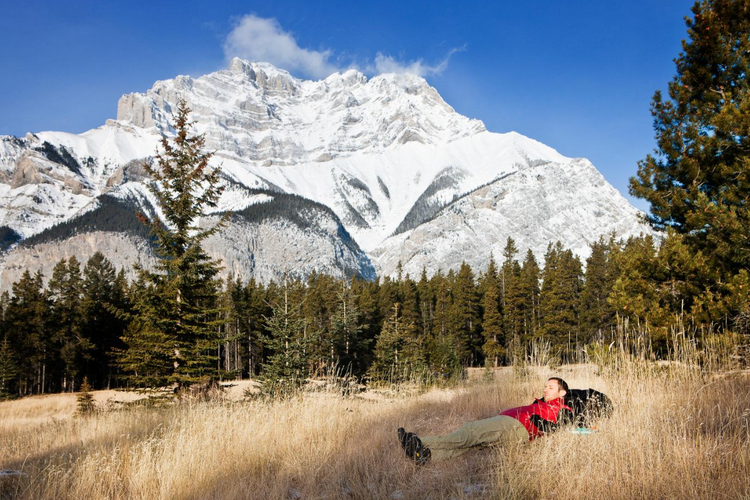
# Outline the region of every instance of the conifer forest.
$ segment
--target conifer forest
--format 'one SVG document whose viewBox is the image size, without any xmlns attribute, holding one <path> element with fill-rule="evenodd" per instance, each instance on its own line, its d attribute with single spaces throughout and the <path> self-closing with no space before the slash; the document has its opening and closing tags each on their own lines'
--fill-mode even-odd
<svg viewBox="0 0 750 500">
<path fill-rule="evenodd" d="M 666 355 L 669 326 L 679 314 L 697 329 L 709 327 L 747 331 L 746 316 L 730 316 L 736 294 L 697 294 L 686 278 L 698 274 L 705 264 L 693 260 L 677 235 L 658 246 L 650 236 L 621 241 L 613 237 L 593 244 L 585 266 L 571 251 L 551 243 L 541 267 L 531 252 L 519 256 L 512 239 L 508 241 L 500 265 L 492 258 L 488 269 L 480 271 L 464 265 L 457 271 L 414 277 L 408 275 L 371 281 L 335 278 L 322 274 L 270 284 L 213 281 L 211 289 L 196 301 L 208 327 L 183 374 L 192 381 L 257 377 L 277 383 L 300 384 L 308 377 L 347 373 L 364 381 L 396 382 L 416 378 L 444 379 L 459 375 L 463 367 L 502 366 L 528 355 L 533 342 L 548 342 L 561 361 L 576 361 L 587 345 L 608 345 L 619 322 L 636 320 L 648 325 L 654 352 Z M 94 388 L 158 386 L 181 381 L 174 368 L 174 340 L 148 325 L 156 288 L 143 280 L 130 282 L 100 252 L 83 264 L 74 257 L 59 262 L 45 287 L 42 275 L 28 272 L 2 298 L 0 358 L 0 387 L 5 397 L 78 390 L 85 376 Z M 666 256 L 685 258 L 676 269 L 663 263 Z M 742 290 L 742 282 L 728 290 Z M 711 316 L 716 311 L 727 312 L 722 316 Z"/>
</svg>

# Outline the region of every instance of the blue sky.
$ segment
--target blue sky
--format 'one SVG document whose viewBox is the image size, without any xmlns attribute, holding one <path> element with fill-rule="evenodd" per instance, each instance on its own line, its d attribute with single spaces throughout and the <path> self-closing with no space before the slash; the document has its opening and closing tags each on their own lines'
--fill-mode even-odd
<svg viewBox="0 0 750 500">
<path fill-rule="evenodd" d="M 157 80 L 184 74 L 197 76 L 223 68 L 233 55 L 262 57 L 300 77 L 317 77 L 331 69 L 356 67 L 372 75 L 384 70 L 408 68 L 420 72 L 460 114 L 483 120 L 491 132 L 516 131 L 553 147 L 566 156 L 589 158 L 614 186 L 642 210 L 648 205 L 627 195 L 628 178 L 636 173 L 637 165 L 655 146 L 649 103 L 655 90 L 664 89 L 675 73 L 674 62 L 687 31 L 683 21 L 694 1 L 679 0 L 589 1 L 397 1 L 192 1 L 104 1 L 10 0 L 0 5 L 0 133 L 21 136 L 30 131 L 57 130 L 79 133 L 98 126 L 116 115 L 117 99 L 125 93 L 146 91 Z"/>
</svg>

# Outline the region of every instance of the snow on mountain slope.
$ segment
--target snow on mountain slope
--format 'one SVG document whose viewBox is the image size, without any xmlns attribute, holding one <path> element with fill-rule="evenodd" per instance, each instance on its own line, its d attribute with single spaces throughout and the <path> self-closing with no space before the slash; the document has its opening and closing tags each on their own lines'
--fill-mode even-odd
<svg viewBox="0 0 750 500">
<path fill-rule="evenodd" d="M 515 257 L 522 260 L 529 248 L 539 259 L 544 255 L 549 243 L 561 240 L 565 246 L 584 259 L 590 252 L 589 244 L 602 236 L 616 234 L 619 238 L 650 231 L 637 223 L 638 211 L 627 202 L 586 159 L 578 159 L 565 162 L 535 163 L 521 168 L 498 180 L 469 193 L 443 209 L 431 220 L 414 229 L 387 239 L 369 253 L 383 275 L 394 275 L 400 261 L 404 272 L 418 277 L 424 267 L 430 275 L 441 269 L 458 269 L 463 260 L 476 269 L 485 268 L 491 254 L 499 261 L 508 238 L 513 238 L 520 253 Z"/>
<path fill-rule="evenodd" d="M 259 168 L 224 162 L 225 171 L 242 177 L 248 182 L 251 174 L 283 189 L 330 206 L 345 223 L 362 248 L 368 251 L 376 247 L 396 230 L 423 194 L 441 176 L 450 180 L 434 193 L 434 199 L 441 207 L 461 195 L 518 169 L 532 162 L 569 161 L 552 149 L 516 133 L 500 134 L 482 132 L 442 145 L 409 144 L 378 154 L 360 153 L 322 163 L 303 163 L 294 165 Z"/>
<path fill-rule="evenodd" d="M 211 164 L 220 169 L 227 187 L 215 212 L 258 207 L 250 225 L 240 221 L 232 234 L 212 243 L 218 255 L 224 251 L 244 276 L 271 278 L 279 268 L 315 268 L 314 263 L 290 263 L 280 250 L 283 241 L 291 247 L 304 242 L 306 254 L 317 261 L 320 268 L 372 275 L 373 267 L 381 274 L 391 274 L 400 259 L 409 272 L 456 268 L 464 259 L 481 269 L 493 251 L 497 257 L 508 236 L 512 236 L 523 253 L 529 247 L 541 258 L 548 242 L 558 240 L 584 257 L 590 242 L 615 230 L 622 238 L 648 230 L 637 219 L 637 211 L 585 160 L 567 158 L 541 143 L 513 132 L 502 134 L 487 132 L 482 122 L 459 115 L 419 76 L 384 74 L 370 79 L 355 71 L 340 72 L 320 81 L 302 81 L 268 64 L 233 59 L 227 69 L 196 78 L 181 76 L 156 83 L 148 92 L 124 95 L 118 103 L 118 119 L 79 135 L 57 132 L 30 133 L 24 138 L 0 137 L 0 228 L 27 238 L 37 234 L 66 234 L 58 227 L 78 227 L 72 222 L 99 208 L 104 195 L 153 210 L 142 163 L 154 156 L 162 133 L 171 135 L 170 122 L 177 101 L 184 98 L 191 108 L 196 132 L 205 134 L 207 149 L 216 151 Z M 299 241 L 280 240 L 273 236 L 281 221 L 294 221 L 298 228 L 320 228 L 306 236 L 287 230 L 279 232 Z M 310 201 L 299 215 L 288 213 L 296 203 L 280 196 L 296 195 Z M 269 210 L 282 210 L 280 218 L 267 217 Z M 242 259 L 253 259 L 253 265 L 236 265 Z M 29 252 L 23 244 L 10 252 Z M 0 266 L 13 259 L 0 256 Z"/>
</svg>

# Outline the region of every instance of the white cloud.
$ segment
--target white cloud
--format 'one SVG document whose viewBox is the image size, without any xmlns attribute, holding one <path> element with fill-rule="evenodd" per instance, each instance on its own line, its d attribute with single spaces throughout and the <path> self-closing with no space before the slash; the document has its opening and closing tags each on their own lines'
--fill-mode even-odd
<svg viewBox="0 0 750 500">
<path fill-rule="evenodd" d="M 378 74 L 385 73 L 409 73 L 424 77 L 434 75 L 440 74 L 447 69 L 450 58 L 455 53 L 465 50 L 465 47 L 451 49 L 444 59 L 436 65 L 432 66 L 425 64 L 421 58 L 415 61 L 407 62 L 398 61 L 391 56 L 383 55 L 381 52 L 376 55 L 374 66 L 374 72 Z"/>
<path fill-rule="evenodd" d="M 225 40 L 223 48 L 226 58 L 239 57 L 246 60 L 267 62 L 291 72 L 298 72 L 308 77 L 317 78 L 324 78 L 340 69 L 328 61 L 332 53 L 328 50 L 322 52 L 304 49 L 298 46 L 292 34 L 285 32 L 275 19 L 266 19 L 251 15 L 246 15 L 241 18 Z"/>
<path fill-rule="evenodd" d="M 333 54 L 332 50 L 318 51 L 301 48 L 291 33 L 284 31 L 280 24 L 274 19 L 261 18 L 254 15 L 245 15 L 239 19 L 225 40 L 223 46 L 226 58 L 239 57 L 246 60 L 270 63 L 293 73 L 298 73 L 305 77 L 324 78 L 335 72 L 345 69 L 331 62 Z M 424 63 L 423 59 L 408 62 L 396 60 L 393 56 L 377 53 L 375 61 L 366 64 L 361 70 L 369 74 L 396 73 L 409 73 L 424 77 L 439 74 L 447 69 L 449 60 L 454 53 L 465 50 L 465 47 L 451 49 L 444 59 L 433 66 Z M 356 65 L 349 66 L 357 69 Z"/>
</svg>

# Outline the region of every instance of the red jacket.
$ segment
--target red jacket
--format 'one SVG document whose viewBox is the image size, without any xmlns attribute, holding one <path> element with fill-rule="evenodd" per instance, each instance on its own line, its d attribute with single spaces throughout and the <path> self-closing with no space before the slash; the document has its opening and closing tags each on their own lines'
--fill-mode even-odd
<svg viewBox="0 0 750 500">
<path fill-rule="evenodd" d="M 509 416 L 518 420 L 522 423 L 529 433 L 531 440 L 544 434 L 544 431 L 539 429 L 532 421 L 538 418 L 556 425 L 562 409 L 572 413 L 572 409 L 564 403 L 562 398 L 558 398 L 548 402 L 537 399 L 530 405 L 513 408 L 503 411 L 501 415 Z M 534 415 L 539 416 L 532 419 Z"/>
</svg>

